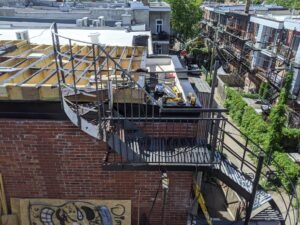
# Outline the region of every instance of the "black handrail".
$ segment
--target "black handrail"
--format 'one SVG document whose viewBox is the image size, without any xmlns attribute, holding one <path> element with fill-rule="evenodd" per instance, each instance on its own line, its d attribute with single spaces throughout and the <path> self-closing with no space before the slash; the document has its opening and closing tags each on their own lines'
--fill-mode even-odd
<svg viewBox="0 0 300 225">
<path fill-rule="evenodd" d="M 276 166 L 280 173 L 284 175 L 289 181 L 291 185 L 292 189 L 291 193 L 285 186 L 281 186 L 290 197 L 287 202 L 278 186 L 275 186 L 276 192 L 280 197 L 284 205 L 286 211 L 286 215 L 284 219 L 285 224 L 296 225 L 298 224 L 299 212 L 298 194 L 295 185 L 291 180 L 282 167 L 273 159 L 271 159 L 271 163 Z M 253 152 L 248 146 L 244 145 L 235 138 L 228 132 L 224 128 L 220 127 L 220 131 L 224 132 L 225 136 L 229 138 L 239 146 L 245 152 L 253 156 L 258 157 L 257 153 Z M 244 137 L 247 143 L 251 142 L 261 153 L 265 151 L 257 144 L 246 135 L 242 132 L 233 124 L 227 120 L 226 122 L 232 127 L 240 134 L 243 139 Z M 243 156 L 241 163 L 245 166 L 247 166 L 251 171 L 255 172 L 256 165 L 249 161 Z M 268 180 L 269 176 L 267 172 L 273 171 L 267 163 L 264 163 L 264 170 L 260 173 L 264 178 Z M 241 158 L 233 149 L 226 145 L 225 145 L 227 152 L 228 152 L 237 159 L 241 161 Z M 293 200 L 297 200 L 295 201 L 296 206 L 293 207 Z M 292 217 L 293 219 L 295 221 L 292 221 Z"/>
<path fill-rule="evenodd" d="M 95 45 L 98 50 L 98 55 L 100 50 L 106 56 L 107 69 L 108 77 L 110 77 L 108 65 L 108 59 L 112 61 L 116 71 L 118 68 L 128 80 L 142 90 L 152 102 L 152 108 L 148 110 L 148 107 L 144 108 L 146 112 L 145 117 L 133 117 L 133 106 L 131 102 L 131 116 L 126 115 L 127 110 L 124 110 L 125 115 L 122 116 L 118 113 L 116 117 L 111 111 L 109 116 L 107 116 L 103 106 L 101 106 L 103 111 L 100 116 L 100 108 L 98 108 L 98 119 L 100 122 L 102 118 L 110 121 L 112 126 L 113 126 L 115 122 L 120 122 L 128 120 L 134 122 L 150 122 L 153 126 L 157 120 L 158 122 L 169 121 L 175 124 L 184 121 L 188 123 L 194 123 L 200 121 L 207 121 L 212 123 L 208 125 L 205 125 L 206 131 L 205 136 L 211 145 L 215 141 L 219 141 L 219 146 L 221 151 L 224 149 L 240 162 L 242 163 L 240 169 L 243 173 L 244 167 L 247 167 L 250 171 L 255 172 L 257 167 L 250 161 L 246 159 L 246 154 L 250 154 L 253 158 L 258 158 L 258 154 L 252 151 L 251 147 L 257 148 L 258 152 L 264 152 L 262 148 L 223 116 L 217 117 L 218 114 L 227 111 L 223 109 L 203 109 L 201 116 L 183 117 L 179 118 L 173 117 L 155 117 L 154 112 L 154 105 L 159 106 L 159 103 L 143 88 L 132 78 L 132 74 L 126 70 L 125 71 L 117 61 L 100 45 L 78 40 L 71 39 L 60 35 L 56 32 L 56 25 L 52 25 L 51 30 L 53 38 L 54 49 L 57 57 L 64 57 L 72 61 L 72 70 L 65 70 L 60 58 L 60 63 L 57 63 L 57 70 L 61 73 L 62 79 L 58 79 L 59 83 L 64 80 L 65 76 L 63 75 L 66 71 L 68 74 L 73 73 L 73 85 L 64 85 L 60 85 L 60 88 L 68 88 L 74 91 L 75 97 L 75 105 L 72 103 L 75 108 L 78 118 L 79 116 L 79 110 L 84 109 L 79 105 L 76 97 L 80 91 L 76 86 L 78 80 L 74 79 L 79 77 L 74 73 L 74 69 L 80 64 L 73 62 L 75 59 L 80 62 L 91 62 L 90 66 L 94 65 L 96 86 L 97 92 L 97 107 L 103 103 L 103 96 L 100 98 L 98 91 L 98 80 L 97 75 L 99 71 L 96 71 L 95 59 L 98 59 L 95 54 Z M 299 206 L 297 200 L 295 208 L 292 202 L 294 198 L 298 199 L 297 191 L 294 184 L 285 172 L 274 159 L 271 159 L 272 164 L 275 164 L 280 173 L 284 175 L 291 182 L 292 192 L 291 196 L 287 202 L 277 186 L 276 188 L 283 202 L 287 212 L 284 220 L 287 225 L 287 221 L 289 221 L 289 225 L 297 225 L 299 214 Z M 59 38 L 63 38 L 69 40 L 70 43 L 75 41 L 87 44 L 92 46 L 93 61 L 85 60 L 85 58 L 76 58 L 76 54 L 70 54 L 66 54 L 60 51 L 59 42 Z M 245 144 L 242 143 L 224 128 L 224 123 L 233 127 L 245 140 Z M 229 146 L 224 143 L 224 138 L 230 138 L 243 152 L 243 156 L 241 156 Z M 264 167 L 267 172 L 263 172 L 260 174 L 268 180 L 268 172 L 273 170 L 265 163 Z M 218 132 L 214 134 L 214 126 L 218 123 Z M 147 110 L 151 111 L 149 117 L 147 112 Z M 284 190 L 288 193 L 289 191 L 283 186 Z M 120 109 L 119 102 L 116 107 Z M 140 115 L 141 106 L 138 109 Z M 128 150 L 126 153 L 128 158 Z M 81 121 L 79 117 L 78 122 Z M 224 122 L 219 124 L 220 121 Z M 188 149 L 184 149 L 185 152 Z M 72 48 L 71 44 L 69 47 Z"/>
</svg>

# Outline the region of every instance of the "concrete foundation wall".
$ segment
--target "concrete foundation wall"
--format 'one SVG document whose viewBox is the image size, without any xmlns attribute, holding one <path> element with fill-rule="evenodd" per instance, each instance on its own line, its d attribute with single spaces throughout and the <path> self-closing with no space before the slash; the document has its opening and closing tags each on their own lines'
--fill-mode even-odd
<svg viewBox="0 0 300 225">
<path fill-rule="evenodd" d="M 15 119 L 0 119 L 0 172 L 3 176 L 7 200 L 11 197 L 24 198 L 50 198 L 73 199 L 91 199 L 132 200 L 132 224 L 137 225 L 137 213 L 139 204 L 141 217 L 140 224 L 146 224 L 145 220 L 149 219 L 151 225 L 161 225 L 162 193 L 159 193 L 150 218 L 147 218 L 157 191 L 161 174 L 157 171 L 110 171 L 104 170 L 101 164 L 106 154 L 107 147 L 105 143 L 88 136 L 68 121 L 31 120 Z M 179 225 L 186 224 L 192 181 L 192 172 L 168 172 L 170 183 L 166 211 L 166 220 L 168 225 Z"/>
</svg>

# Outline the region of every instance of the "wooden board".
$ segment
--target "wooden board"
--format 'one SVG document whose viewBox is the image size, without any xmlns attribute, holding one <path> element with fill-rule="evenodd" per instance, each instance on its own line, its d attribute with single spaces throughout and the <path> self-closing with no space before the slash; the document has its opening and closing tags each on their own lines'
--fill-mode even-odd
<svg viewBox="0 0 300 225">
<path fill-rule="evenodd" d="M 8 211 L 7 208 L 6 197 L 4 187 L 3 178 L 1 173 L 0 175 L 0 213 L 3 215 L 7 215 Z"/>
<path fill-rule="evenodd" d="M 3 225 L 18 225 L 18 223 L 17 216 L 15 215 L 5 215 L 1 216 L 0 224 Z"/>
<path fill-rule="evenodd" d="M 20 225 L 58 225 L 91 224 L 114 225 L 131 225 L 131 200 L 71 200 L 49 199 L 19 199 L 19 209 Z M 13 210 L 18 210 L 16 205 Z"/>
<path fill-rule="evenodd" d="M 16 215 L 18 222 L 18 224 L 21 224 L 20 219 L 20 200 L 22 199 L 16 198 L 11 198 L 10 201 L 11 208 L 12 214 Z"/>
</svg>

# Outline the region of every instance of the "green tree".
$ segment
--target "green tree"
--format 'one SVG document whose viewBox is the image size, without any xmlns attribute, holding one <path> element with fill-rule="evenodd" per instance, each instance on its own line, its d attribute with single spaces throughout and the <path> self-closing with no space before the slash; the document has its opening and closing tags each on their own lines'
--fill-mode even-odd
<svg viewBox="0 0 300 225">
<path fill-rule="evenodd" d="M 274 3 L 272 4 L 276 3 L 277 5 L 284 6 L 290 8 L 300 8 L 300 1 L 298 0 L 267 0 L 268 3 Z"/>
<path fill-rule="evenodd" d="M 202 16 L 202 13 L 200 9 L 200 5 L 202 4 L 202 0 L 168 0 L 166 1 L 170 3 L 172 11 L 171 19 L 172 27 L 176 34 L 176 38 L 179 42 L 183 43 L 187 42 L 187 40 L 197 37 L 199 30 L 198 24 Z"/>
<path fill-rule="evenodd" d="M 272 109 L 270 114 L 269 119 L 271 126 L 270 125 L 269 139 L 267 149 L 268 155 L 270 158 L 274 151 L 281 151 L 282 149 L 281 145 L 282 141 L 283 136 L 284 138 L 283 130 L 287 121 L 286 112 L 286 104 L 288 100 L 289 93 L 291 86 L 293 74 L 292 72 L 288 72 L 285 81 L 284 87 L 281 89 L 279 98 L 278 102 L 274 108 Z"/>
</svg>

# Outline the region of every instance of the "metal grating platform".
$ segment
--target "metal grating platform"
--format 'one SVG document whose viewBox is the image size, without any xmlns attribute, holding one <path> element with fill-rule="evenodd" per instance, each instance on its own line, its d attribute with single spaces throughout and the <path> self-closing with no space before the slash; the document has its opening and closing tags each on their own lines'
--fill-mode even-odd
<svg viewBox="0 0 300 225">
<path fill-rule="evenodd" d="M 218 162 L 219 163 L 214 165 L 225 175 L 229 178 L 236 184 L 250 194 L 252 193 L 253 185 L 253 181 L 251 177 L 246 175 L 247 174 L 243 173 L 227 159 L 218 152 L 215 153 L 216 157 L 215 158 Z M 272 199 L 271 195 L 266 192 L 262 190 L 257 190 L 255 200 L 254 202 L 253 209 L 255 209 L 261 206 Z"/>
<path fill-rule="evenodd" d="M 201 142 L 202 141 L 197 142 L 192 139 L 184 138 L 176 138 L 146 137 L 126 137 L 126 143 L 134 152 L 140 156 L 142 160 L 150 165 L 165 165 L 169 164 L 186 165 L 186 164 L 198 166 L 207 166 L 211 165 L 211 153 L 208 149 L 205 144 Z"/>
</svg>

